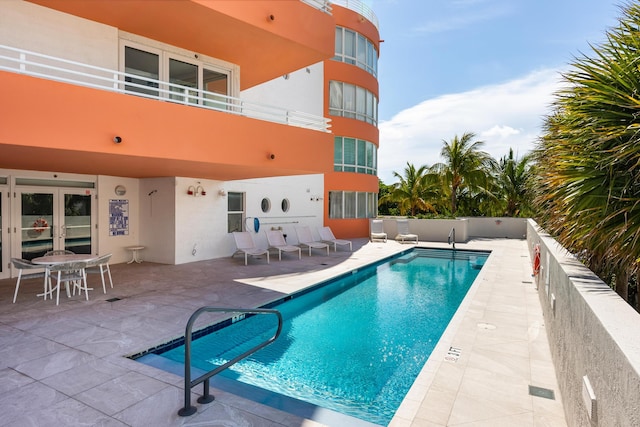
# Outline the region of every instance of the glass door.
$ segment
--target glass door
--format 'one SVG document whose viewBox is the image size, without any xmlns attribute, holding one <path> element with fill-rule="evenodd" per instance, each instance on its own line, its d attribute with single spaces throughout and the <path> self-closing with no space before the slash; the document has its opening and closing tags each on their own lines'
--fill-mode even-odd
<svg viewBox="0 0 640 427">
<path fill-rule="evenodd" d="M 21 258 L 29 260 L 43 255 L 47 251 L 64 249 L 79 253 L 93 253 L 94 241 L 93 232 L 94 214 L 93 191 L 87 189 L 30 188 L 17 192 L 16 203 L 18 211 L 17 216 L 20 222 L 20 230 L 16 233 L 17 239 L 16 245 Z"/>
<path fill-rule="evenodd" d="M 8 201 L 7 195 L 8 193 L 8 187 L 0 184 L 0 279 L 6 278 L 10 277 L 10 269 L 9 265 L 10 261 L 10 253 L 8 233 L 9 228 Z"/>
</svg>

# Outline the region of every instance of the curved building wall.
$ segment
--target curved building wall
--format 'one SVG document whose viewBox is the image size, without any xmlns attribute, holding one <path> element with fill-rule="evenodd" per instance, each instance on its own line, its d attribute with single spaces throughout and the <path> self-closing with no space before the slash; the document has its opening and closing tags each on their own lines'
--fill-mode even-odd
<svg viewBox="0 0 640 427">
<path fill-rule="evenodd" d="M 366 40 L 364 45 L 372 45 L 376 56 L 374 65 L 367 62 L 362 55 L 352 55 L 356 60 L 351 60 L 350 52 L 342 52 L 333 59 L 324 61 L 325 115 L 332 120 L 332 132 L 334 136 L 334 171 L 325 174 L 324 223 L 331 227 L 335 235 L 342 238 L 365 237 L 369 235 L 369 218 L 377 216 L 377 195 L 379 185 L 377 175 L 377 149 L 379 145 L 379 133 L 377 125 L 377 106 L 379 99 L 379 86 L 377 78 L 377 57 L 379 56 L 380 38 L 378 30 L 374 24 L 364 17 L 354 11 L 333 4 L 333 14 L 337 27 L 356 33 L 356 37 L 363 36 Z M 353 90 L 354 85 L 357 91 L 355 113 L 350 112 L 352 103 L 346 90 Z M 335 93 L 344 87 L 345 92 L 342 107 L 336 106 Z M 355 154 L 347 148 L 345 153 L 339 153 L 340 142 L 347 140 L 346 147 L 355 147 Z M 374 162 L 373 174 L 369 162 L 372 154 Z M 375 147 L 375 153 L 366 150 L 370 146 Z M 360 101 L 366 98 L 364 108 Z M 354 167 L 349 167 L 350 163 L 355 163 Z M 341 43 L 338 36 L 337 43 Z"/>
</svg>

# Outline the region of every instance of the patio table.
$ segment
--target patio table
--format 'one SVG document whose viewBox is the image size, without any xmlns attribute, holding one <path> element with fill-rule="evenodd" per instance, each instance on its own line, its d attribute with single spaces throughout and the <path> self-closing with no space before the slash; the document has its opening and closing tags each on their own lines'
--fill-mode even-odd
<svg viewBox="0 0 640 427">
<path fill-rule="evenodd" d="M 31 263 L 46 266 L 44 281 L 44 290 L 43 294 L 39 294 L 36 296 L 45 296 L 46 300 L 47 288 L 47 282 L 49 278 L 49 266 L 58 265 L 76 262 L 87 262 L 97 258 L 92 254 L 64 254 L 60 255 L 55 255 L 38 257 L 31 260 Z M 70 297 L 70 290 L 67 283 L 65 283 L 66 292 L 68 297 Z"/>
</svg>

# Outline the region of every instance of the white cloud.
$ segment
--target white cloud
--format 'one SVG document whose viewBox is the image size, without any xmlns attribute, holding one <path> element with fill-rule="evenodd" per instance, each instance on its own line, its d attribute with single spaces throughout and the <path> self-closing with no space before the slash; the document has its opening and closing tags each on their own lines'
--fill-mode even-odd
<svg viewBox="0 0 640 427">
<path fill-rule="evenodd" d="M 548 70 L 534 72 L 522 78 L 495 85 L 481 87 L 464 93 L 450 94 L 424 101 L 417 105 L 400 112 L 389 120 L 380 123 L 380 147 L 378 155 L 378 175 L 387 185 L 394 182 L 393 171 L 401 173 L 408 162 L 416 166 L 431 165 L 442 160 L 440 154 L 443 143 L 466 132 L 476 133 L 477 140 L 485 141 L 483 149 L 497 159 L 507 155 L 511 147 L 518 156 L 529 152 L 540 134 L 544 116 L 549 113 L 554 94 L 560 87 L 560 70 Z"/>
</svg>

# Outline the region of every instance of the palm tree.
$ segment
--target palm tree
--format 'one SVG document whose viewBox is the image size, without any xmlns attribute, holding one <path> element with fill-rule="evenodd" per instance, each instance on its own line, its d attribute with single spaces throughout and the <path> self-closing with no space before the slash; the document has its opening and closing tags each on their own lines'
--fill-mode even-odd
<svg viewBox="0 0 640 427">
<path fill-rule="evenodd" d="M 461 196 L 466 193 L 467 197 L 471 197 L 478 192 L 489 194 L 490 170 L 495 166 L 495 160 L 487 153 L 479 149 L 484 145 L 484 141 L 474 141 L 476 135 L 471 132 L 465 132 L 460 138 L 456 135 L 450 142 L 443 141 L 444 145 L 441 151 L 444 162 L 433 165 L 431 169 L 441 176 L 444 184 L 450 192 L 450 205 L 451 213 L 455 214 L 458 209 L 458 201 Z"/>
<path fill-rule="evenodd" d="M 640 121 L 637 114 L 640 109 L 640 71 L 638 67 L 640 40 L 637 36 L 640 25 L 640 4 L 631 3 L 622 9 L 623 14 L 619 25 L 607 33 L 607 42 L 593 48 L 595 56 L 591 58 L 584 56 L 574 61 L 573 68 L 562 77 L 568 85 L 557 93 L 552 112 L 545 120 L 544 134 L 538 143 L 535 154 L 539 170 L 536 178 L 539 192 L 535 200 L 542 213 L 540 223 L 571 251 L 581 254 L 587 265 L 603 279 L 614 278 L 617 292 L 623 297 L 627 296 L 627 277 L 637 271 L 640 257 Z"/>
<path fill-rule="evenodd" d="M 530 188 L 531 174 L 531 155 L 526 155 L 519 159 L 514 158 L 513 149 L 510 149 L 508 156 L 503 157 L 498 163 L 497 176 L 497 189 L 502 207 L 500 215 L 512 217 L 519 216 L 528 216 L 532 213 L 531 204 L 531 192 Z"/>
<path fill-rule="evenodd" d="M 420 211 L 434 211 L 433 206 L 427 201 L 427 197 L 433 193 L 433 188 L 426 173 L 428 170 L 427 166 L 421 166 L 417 170 L 415 166 L 408 162 L 404 170 L 404 176 L 394 171 L 393 175 L 400 180 L 393 185 L 393 189 L 385 195 L 380 198 L 378 204 L 379 206 L 388 202 L 396 202 L 402 216 L 408 213 L 413 217 Z"/>
</svg>

